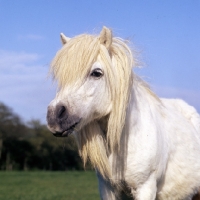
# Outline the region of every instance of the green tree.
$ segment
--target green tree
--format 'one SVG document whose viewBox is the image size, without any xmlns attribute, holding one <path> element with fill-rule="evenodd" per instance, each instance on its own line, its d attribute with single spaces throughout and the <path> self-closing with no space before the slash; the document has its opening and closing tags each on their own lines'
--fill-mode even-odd
<svg viewBox="0 0 200 200">
<path fill-rule="evenodd" d="M 13 139 L 22 138 L 26 131 L 26 127 L 25 126 L 18 115 L 13 113 L 12 109 L 0 102 L 0 162 L 2 165 L 2 156 L 4 144 L 7 140 Z M 10 151 L 7 151 L 3 153 L 6 153 L 5 161 L 6 165 L 5 163 L 7 169 L 10 168 L 10 169 L 12 168 L 12 164 Z"/>
</svg>

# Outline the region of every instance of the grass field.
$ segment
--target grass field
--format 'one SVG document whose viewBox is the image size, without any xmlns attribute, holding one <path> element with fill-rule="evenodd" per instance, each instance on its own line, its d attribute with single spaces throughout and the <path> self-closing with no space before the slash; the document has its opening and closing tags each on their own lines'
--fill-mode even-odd
<svg viewBox="0 0 200 200">
<path fill-rule="evenodd" d="M 99 199 L 97 179 L 94 172 L 79 172 L 75 171 L 71 172 L 14 172 L 6 172 L 0 171 L 0 200 L 94 200 Z"/>
</svg>

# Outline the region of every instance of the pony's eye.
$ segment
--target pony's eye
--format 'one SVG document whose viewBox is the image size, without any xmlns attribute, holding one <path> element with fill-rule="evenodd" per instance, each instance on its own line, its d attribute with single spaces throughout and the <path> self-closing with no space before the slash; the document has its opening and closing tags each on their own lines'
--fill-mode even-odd
<svg viewBox="0 0 200 200">
<path fill-rule="evenodd" d="M 90 75 L 91 76 L 95 78 L 99 78 L 103 76 L 103 73 L 101 69 L 96 69 L 92 71 Z"/>
</svg>

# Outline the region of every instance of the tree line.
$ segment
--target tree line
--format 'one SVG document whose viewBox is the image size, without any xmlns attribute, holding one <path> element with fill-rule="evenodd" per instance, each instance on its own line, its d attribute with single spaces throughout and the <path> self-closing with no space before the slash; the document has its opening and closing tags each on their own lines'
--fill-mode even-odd
<svg viewBox="0 0 200 200">
<path fill-rule="evenodd" d="M 24 123 L 18 115 L 13 112 L 11 108 L 0 102 L 0 170 L 82 170 L 83 168 L 81 159 L 80 159 L 75 141 L 71 135 L 67 138 L 57 138 L 52 135 L 45 125 L 38 120 L 32 120 L 26 123 Z M 90 165 L 86 167 L 90 170 Z"/>
</svg>

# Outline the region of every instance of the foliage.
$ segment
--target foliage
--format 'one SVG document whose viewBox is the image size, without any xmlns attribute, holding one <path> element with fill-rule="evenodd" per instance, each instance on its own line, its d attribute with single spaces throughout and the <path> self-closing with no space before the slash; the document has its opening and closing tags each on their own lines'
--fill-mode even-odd
<svg viewBox="0 0 200 200">
<path fill-rule="evenodd" d="M 39 120 L 33 120 L 27 123 L 23 123 L 19 116 L 12 112 L 12 110 L 4 104 L 0 102 L 0 170 L 38 170 L 36 169 L 44 170 L 82 170 L 82 163 L 78 153 L 77 147 L 74 140 L 72 136 L 64 139 L 62 138 L 55 138 L 48 130 L 45 125 L 41 124 Z"/>
<path fill-rule="evenodd" d="M 1 179 L 0 180 L 0 199 L 8 200 L 12 199 L 21 200 L 25 199 L 34 200 L 66 200 L 64 199 L 73 200 L 92 200 L 99 199 L 98 189 L 96 177 L 94 171 L 84 172 L 80 172 L 76 171 L 70 172 L 42 172 L 44 171 L 36 172 L 2 172 L 1 170 L 0 175 Z"/>
</svg>

